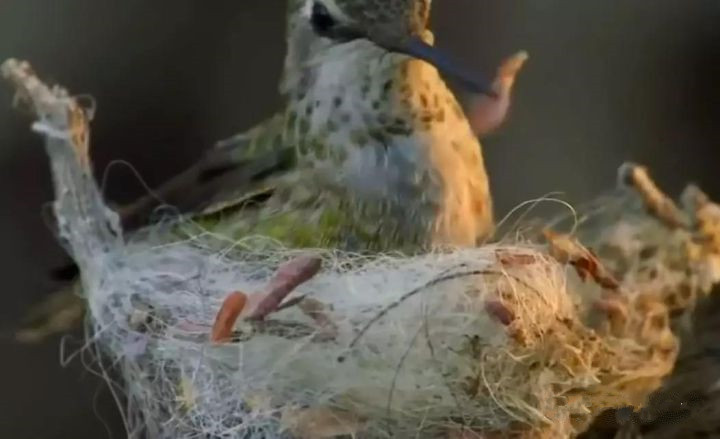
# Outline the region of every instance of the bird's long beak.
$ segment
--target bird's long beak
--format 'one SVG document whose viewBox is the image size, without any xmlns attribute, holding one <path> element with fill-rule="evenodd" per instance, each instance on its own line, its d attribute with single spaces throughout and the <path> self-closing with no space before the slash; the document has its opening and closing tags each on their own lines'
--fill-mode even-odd
<svg viewBox="0 0 720 439">
<path fill-rule="evenodd" d="M 453 78 L 459 82 L 471 92 L 496 97 L 496 93 L 492 87 L 492 83 L 486 78 L 480 75 L 471 73 L 463 69 L 440 50 L 429 44 L 417 37 L 413 37 L 406 40 L 402 43 L 393 47 L 385 47 L 390 51 L 401 53 L 428 62 L 437 68 L 440 72 Z"/>
</svg>

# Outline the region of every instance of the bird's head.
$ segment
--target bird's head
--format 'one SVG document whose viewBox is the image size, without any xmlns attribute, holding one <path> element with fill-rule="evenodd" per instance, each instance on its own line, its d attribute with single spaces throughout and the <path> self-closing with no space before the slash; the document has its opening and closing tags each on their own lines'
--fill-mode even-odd
<svg viewBox="0 0 720 439">
<path fill-rule="evenodd" d="M 292 80 L 302 76 L 303 70 L 331 56 L 336 58 L 352 50 L 354 44 L 361 42 L 375 46 L 383 52 L 405 55 L 428 62 L 436 67 L 440 72 L 457 80 L 472 92 L 493 95 L 490 82 L 476 75 L 466 72 L 432 45 L 432 36 L 428 28 L 432 0 L 289 0 L 288 35 L 288 51 L 285 68 L 284 89 L 292 88 Z"/>
</svg>

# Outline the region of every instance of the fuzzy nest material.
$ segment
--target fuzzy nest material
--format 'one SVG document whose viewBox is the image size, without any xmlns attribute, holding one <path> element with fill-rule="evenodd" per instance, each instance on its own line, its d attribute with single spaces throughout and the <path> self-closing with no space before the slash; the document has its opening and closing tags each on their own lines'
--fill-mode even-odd
<svg viewBox="0 0 720 439">
<path fill-rule="evenodd" d="M 25 64 L 10 60 L 2 68 L 39 115 L 34 128 L 45 135 L 58 197 L 55 203 L 61 237 L 81 269 L 84 289 L 89 305 L 93 340 L 103 358 L 122 375 L 122 396 L 129 437 L 174 438 L 317 438 L 351 435 L 366 438 L 401 437 L 479 437 L 483 435 L 542 437 L 572 437 L 583 431 L 596 415 L 609 407 L 641 406 L 672 370 L 678 347 L 669 313 L 685 310 L 697 294 L 717 280 L 707 262 L 716 249 L 697 237 L 700 226 L 662 223 L 663 215 L 636 208 L 653 206 L 652 200 L 632 194 L 612 198 L 599 213 L 591 210 L 575 224 L 597 251 L 597 257 L 571 236 L 546 232 L 550 250 L 527 241 L 411 257 L 380 255 L 371 258 L 335 252 L 286 250 L 260 237 L 229 243 L 186 222 L 186 239 L 160 244 L 161 226 L 126 241 L 114 213 L 105 206 L 91 176 L 87 154 L 87 113 L 63 89 L 44 87 Z M 256 318 L 281 270 L 299 261 L 322 262 L 322 269 L 287 298 Z M 220 321 L 224 304 L 235 290 L 247 307 L 237 323 Z M 226 324 L 230 339 L 211 341 L 219 324 Z M 637 184 L 643 168 L 631 167 L 622 172 Z"/>
</svg>

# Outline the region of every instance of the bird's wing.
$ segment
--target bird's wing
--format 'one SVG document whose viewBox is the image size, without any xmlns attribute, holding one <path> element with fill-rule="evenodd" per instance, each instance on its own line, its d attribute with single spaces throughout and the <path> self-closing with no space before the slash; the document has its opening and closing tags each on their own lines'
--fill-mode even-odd
<svg viewBox="0 0 720 439">
<path fill-rule="evenodd" d="M 284 117 L 279 113 L 247 132 L 218 143 L 217 147 L 212 149 L 198 162 L 183 172 L 172 178 L 151 193 L 131 204 L 120 209 L 120 214 L 124 230 L 130 232 L 151 223 L 152 213 L 159 207 L 165 205 L 170 206 L 181 215 L 198 216 L 217 213 L 225 209 L 235 207 L 253 198 L 273 190 L 278 178 L 295 166 L 295 152 L 293 147 L 283 144 L 283 133 Z"/>
<path fill-rule="evenodd" d="M 164 205 L 170 206 L 178 213 L 194 217 L 218 214 L 228 209 L 234 209 L 250 200 L 270 193 L 274 190 L 278 177 L 292 169 L 295 164 L 295 149 L 282 142 L 284 119 L 282 114 L 278 114 L 246 132 L 220 142 L 197 163 L 171 179 L 149 194 L 129 205 L 119 209 L 124 231 L 131 232 L 149 224 L 156 209 Z M 67 332 L 81 325 L 85 302 L 76 293 L 78 269 L 76 265 L 70 264 L 53 271 L 53 278 L 59 281 L 72 282 L 63 289 L 51 294 L 42 301 L 31 308 L 26 324 L 16 333 L 20 341 L 41 340 L 56 333 Z"/>
</svg>

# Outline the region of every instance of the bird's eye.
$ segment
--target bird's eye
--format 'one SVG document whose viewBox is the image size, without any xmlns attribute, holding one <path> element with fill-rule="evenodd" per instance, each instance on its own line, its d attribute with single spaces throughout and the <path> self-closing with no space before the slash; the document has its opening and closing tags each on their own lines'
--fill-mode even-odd
<svg viewBox="0 0 720 439">
<path fill-rule="evenodd" d="M 312 10 L 311 23 L 315 32 L 321 35 L 328 35 L 330 32 L 336 24 L 335 19 L 330 14 L 326 6 L 319 1 L 314 2 Z"/>
</svg>

